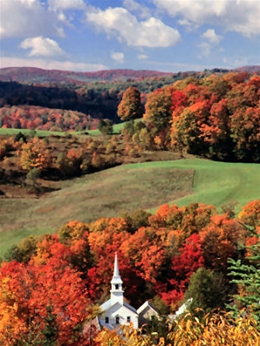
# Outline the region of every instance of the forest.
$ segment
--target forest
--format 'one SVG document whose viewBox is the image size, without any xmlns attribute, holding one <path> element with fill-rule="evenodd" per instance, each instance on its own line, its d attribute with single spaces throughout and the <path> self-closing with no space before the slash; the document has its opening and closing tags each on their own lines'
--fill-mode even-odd
<svg viewBox="0 0 260 346">
<path fill-rule="evenodd" d="M 222 345 L 259 345 L 260 335 L 260 276 L 260 199 L 249 200 L 235 209 L 237 201 L 230 201 L 228 197 L 222 207 L 198 202 L 182 205 L 172 203 L 173 196 L 152 210 L 142 204 L 134 210 L 126 207 L 119 215 L 98 217 L 87 222 L 72 218 L 51 232 L 43 225 L 40 234 L 35 232 L 5 249 L 0 266 L 0 345 L 116 345 Z M 256 187 L 249 187 L 257 193 L 259 188 L 257 170 L 260 159 L 260 77 L 258 73 L 218 71 L 214 74 L 206 71 L 200 74 L 155 77 L 151 79 L 118 81 L 111 86 L 99 81 L 93 88 L 87 83 L 75 84 L 71 87 L 48 85 L 30 85 L 0 81 L 1 98 L 0 119 L 0 206 L 8 219 L 8 209 L 29 210 L 29 198 L 36 206 L 39 200 L 47 203 L 39 208 L 43 215 L 50 207 L 50 199 L 57 197 L 58 190 L 65 191 L 60 200 L 60 215 L 62 211 L 62 201 L 70 197 L 66 185 L 75 192 L 80 181 L 84 182 L 81 188 L 82 192 L 96 173 L 105 171 L 113 177 L 112 167 L 135 163 L 146 174 L 153 174 L 150 184 L 156 185 L 165 192 L 173 179 L 178 183 L 174 188 L 179 198 L 195 193 L 197 173 L 188 163 L 218 161 L 235 175 L 236 168 L 242 183 L 241 164 L 255 169 Z M 108 330 L 87 334 L 86 324 L 100 314 L 99 305 L 108 297 L 115 251 L 117 253 L 127 301 L 136 308 L 147 299 L 157 308 L 162 319 L 149 324 L 139 332 L 127 327 L 119 334 Z M 174 321 L 167 320 L 188 298 L 193 298 L 192 303 L 184 314 Z M 185 171 L 163 169 L 173 160 L 186 163 Z M 24 224 L 18 219 L 19 228 L 1 229 L 3 235 L 24 232 Z M 145 171 L 144 162 L 157 162 L 162 171 Z M 119 195 L 124 181 L 114 176 L 118 185 L 108 196 Z M 137 190 L 148 186 L 141 180 L 134 183 Z M 43 131 L 55 131 L 55 134 L 39 135 Z M 17 226 L 15 210 L 13 210 L 13 224 Z M 114 209 L 123 202 L 114 201 Z M 96 189 L 99 177 L 93 178 Z M 154 340 L 154 332 L 159 338 Z"/>
<path fill-rule="evenodd" d="M 147 94 L 142 94 L 136 86 L 131 86 L 121 93 L 121 98 L 115 90 L 98 93 L 98 99 L 93 90 L 86 90 L 82 86 L 76 91 L 58 89 L 60 95 L 64 97 L 55 99 L 49 94 L 53 89 L 40 87 L 39 93 L 33 98 L 25 93 L 16 97 L 15 93 L 8 102 L 12 104 L 23 104 L 27 102 L 27 106 L 5 106 L 0 109 L 0 119 L 2 128 L 23 128 L 60 131 L 73 130 L 85 130 L 93 128 L 91 124 L 92 118 L 99 114 L 100 121 L 107 119 L 113 123 L 123 120 L 143 119 L 136 132 L 129 122 L 125 129 L 135 141 L 141 143 L 148 148 L 157 149 L 178 150 L 181 155 L 185 152 L 216 160 L 238 162 L 260 162 L 259 133 L 259 123 L 260 77 L 256 74 L 251 76 L 246 72 L 232 72 L 221 75 L 214 74 L 201 78 L 191 76 L 185 79 L 177 81 L 170 85 L 155 90 Z M 38 107 L 28 107 L 36 102 L 36 97 L 40 97 L 42 104 L 50 108 L 50 101 L 55 110 Z M 64 108 L 68 107 L 71 111 L 57 111 L 57 107 Z M 2 84 L 3 96 L 5 102 L 5 88 Z M 76 108 L 84 114 L 75 112 Z M 106 113 L 102 113 L 102 108 L 106 109 Z M 95 108 L 94 114 L 90 111 Z"/>
<path fill-rule="evenodd" d="M 180 321 L 187 333 L 182 342 L 187 342 L 192 334 L 195 341 L 213 340 L 216 326 L 220 321 L 223 328 L 223 340 L 229 340 L 228 345 L 235 344 L 236 335 L 246 345 L 256 345 L 260 335 L 256 324 L 259 319 L 259 245 L 260 223 L 260 200 L 250 202 L 242 208 L 236 218 L 230 209 L 220 215 L 213 206 L 197 204 L 192 204 L 186 207 L 163 205 L 153 214 L 140 210 L 119 218 L 101 218 L 89 224 L 73 221 L 63 225 L 54 235 L 48 234 L 41 237 L 30 236 L 6 252 L 0 271 L 0 340 L 3 345 L 24 345 L 30 341 L 34 345 L 41 344 L 56 345 L 89 345 L 89 337 L 83 333 L 86 321 L 99 314 L 98 306 L 108 294 L 112 273 L 114 253 L 118 253 L 120 271 L 125 287 L 125 296 L 134 307 L 149 298 L 163 316 L 175 311 L 182 301 L 193 297 L 189 312 L 196 317 L 193 328 L 187 321 Z M 233 312 L 230 316 L 220 315 L 205 335 L 202 327 L 195 336 L 196 322 L 205 315 L 216 310 Z M 244 307 L 247 316 L 240 322 L 234 335 L 225 335 L 225 329 L 235 323 L 231 316 L 238 319 Z M 178 335 L 178 327 L 168 335 L 159 322 L 156 328 L 164 339 Z M 97 333 L 96 338 L 112 338 L 117 346 L 116 335 L 104 335 Z M 91 345 L 105 345 L 105 341 L 100 342 L 93 339 Z M 136 340 L 136 345 L 152 345 L 148 342 L 144 344 Z M 213 322 L 217 317 L 208 314 L 209 319 Z M 250 276 L 252 280 L 245 279 L 245 274 Z M 169 345 L 178 345 L 172 341 Z"/>
</svg>

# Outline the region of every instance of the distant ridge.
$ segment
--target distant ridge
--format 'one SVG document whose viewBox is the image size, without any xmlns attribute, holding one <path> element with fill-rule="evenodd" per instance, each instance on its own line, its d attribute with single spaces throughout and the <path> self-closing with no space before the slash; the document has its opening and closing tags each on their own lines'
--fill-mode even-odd
<svg viewBox="0 0 260 346">
<path fill-rule="evenodd" d="M 244 66 L 234 69 L 236 71 L 241 71 L 251 73 L 255 73 L 260 72 L 260 65 L 252 65 L 250 66 Z"/>
<path fill-rule="evenodd" d="M 113 70 L 105 70 L 93 72 L 79 72 L 56 70 L 46 70 L 38 68 L 30 67 L 8 67 L 6 68 L 0 68 L 0 80 L 5 81 L 14 81 L 27 83 L 30 82 L 40 82 L 38 83 L 47 82 L 70 82 L 74 83 L 81 82 L 106 81 L 125 80 L 130 79 L 159 77 L 161 76 L 172 75 L 172 73 L 163 72 L 148 70 L 117 69 Z"/>
<path fill-rule="evenodd" d="M 131 79 L 137 79 L 152 78 L 170 76 L 181 74 L 186 75 L 203 73 L 203 71 L 199 72 L 193 71 L 186 71 L 177 73 L 169 72 L 163 72 L 151 70 L 143 70 L 121 69 L 104 70 L 92 72 L 81 72 L 57 70 L 48 70 L 32 67 L 8 67 L 6 68 L 0 68 L 0 81 L 10 82 L 11 81 L 23 83 L 71 83 L 76 84 L 100 81 L 123 81 Z M 245 66 L 234 69 L 229 69 L 216 68 L 206 71 L 214 73 L 225 73 L 231 71 L 245 71 L 249 73 L 255 73 L 260 72 L 260 65 L 255 65 L 251 66 Z"/>
</svg>

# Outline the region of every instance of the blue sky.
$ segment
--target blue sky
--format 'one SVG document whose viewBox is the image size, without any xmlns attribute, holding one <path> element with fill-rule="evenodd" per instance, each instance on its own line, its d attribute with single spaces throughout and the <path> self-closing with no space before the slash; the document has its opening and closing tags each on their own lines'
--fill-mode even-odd
<svg viewBox="0 0 260 346">
<path fill-rule="evenodd" d="M 215 67 L 232 68 L 248 65 L 260 65 L 260 0 L 110 0 L 0 0 L 0 67 L 19 66 L 29 66 L 50 69 L 81 71 L 94 71 L 106 69 L 144 69 L 173 72 L 195 70 L 202 70 Z"/>
</svg>

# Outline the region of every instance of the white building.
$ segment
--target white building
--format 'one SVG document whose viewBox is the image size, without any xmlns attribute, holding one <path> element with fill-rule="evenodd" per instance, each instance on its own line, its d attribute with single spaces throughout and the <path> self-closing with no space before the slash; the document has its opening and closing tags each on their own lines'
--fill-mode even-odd
<svg viewBox="0 0 260 346">
<path fill-rule="evenodd" d="M 124 293 L 122 286 L 123 283 L 120 276 L 119 271 L 118 265 L 117 254 L 115 254 L 114 269 L 113 276 L 111 282 L 110 299 L 101 305 L 101 310 L 105 312 L 103 314 L 100 318 L 100 325 L 108 327 L 106 328 L 113 329 L 118 327 L 121 325 L 126 325 L 132 323 L 133 327 L 138 329 L 138 314 L 135 308 L 125 302 L 124 301 L 123 293 Z"/>
<path fill-rule="evenodd" d="M 150 319 L 154 317 L 159 318 L 159 316 L 155 308 L 148 302 L 146 302 L 137 310 L 133 307 L 125 302 L 123 297 L 124 292 L 122 286 L 123 283 L 121 279 L 119 271 L 118 264 L 117 254 L 115 254 L 114 267 L 114 271 L 113 276 L 111 282 L 110 299 L 103 303 L 100 307 L 103 313 L 99 320 L 101 327 L 105 327 L 109 329 L 113 329 L 117 328 L 121 325 L 127 325 L 131 324 L 136 329 L 140 327 Z"/>
</svg>

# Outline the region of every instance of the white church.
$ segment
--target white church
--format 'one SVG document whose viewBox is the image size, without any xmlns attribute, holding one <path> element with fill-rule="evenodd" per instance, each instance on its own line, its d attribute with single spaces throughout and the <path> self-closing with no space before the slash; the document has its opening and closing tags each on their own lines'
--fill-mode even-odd
<svg viewBox="0 0 260 346">
<path fill-rule="evenodd" d="M 159 319 L 158 313 L 154 307 L 147 301 L 140 307 L 137 310 L 133 307 L 124 301 L 124 293 L 122 285 L 123 283 L 119 272 L 117 254 L 115 254 L 114 267 L 114 271 L 111 283 L 110 298 L 99 307 L 103 313 L 101 317 L 99 317 L 99 323 L 101 328 L 105 327 L 109 329 L 115 329 L 122 325 L 131 325 L 136 329 L 140 327 L 148 321 L 154 318 Z"/>
</svg>

